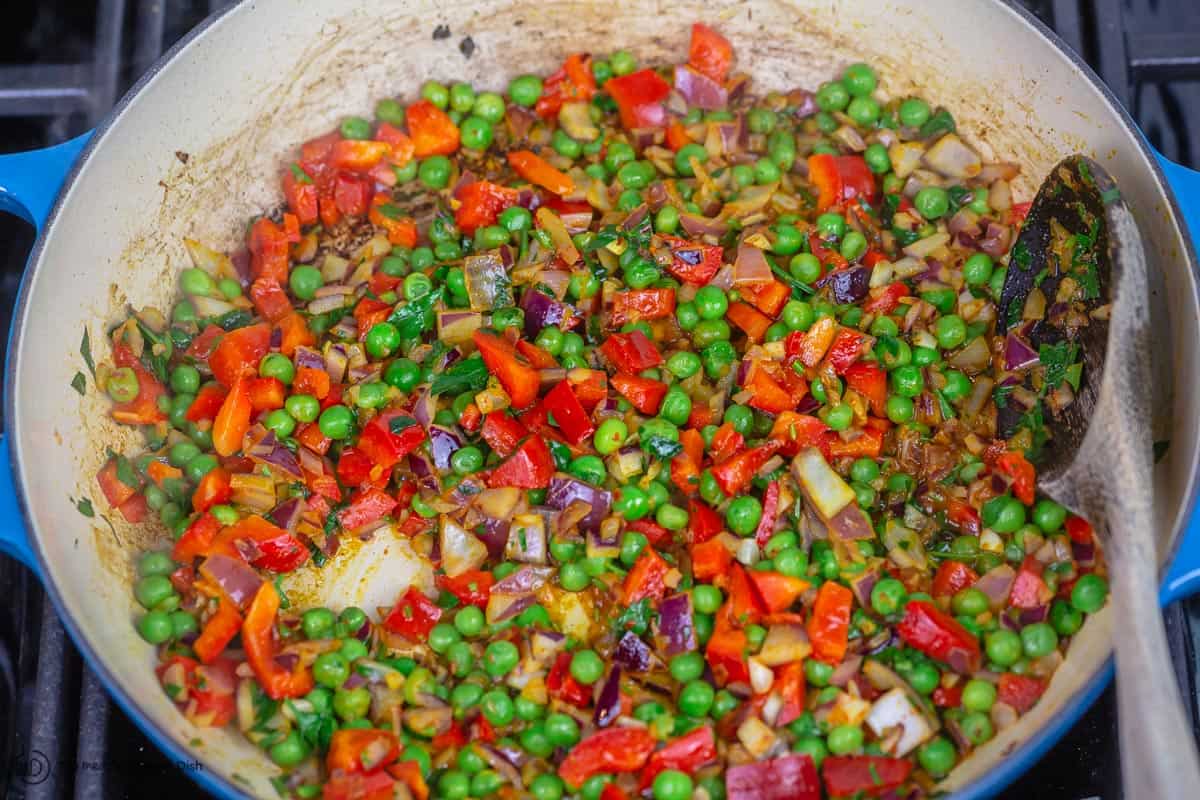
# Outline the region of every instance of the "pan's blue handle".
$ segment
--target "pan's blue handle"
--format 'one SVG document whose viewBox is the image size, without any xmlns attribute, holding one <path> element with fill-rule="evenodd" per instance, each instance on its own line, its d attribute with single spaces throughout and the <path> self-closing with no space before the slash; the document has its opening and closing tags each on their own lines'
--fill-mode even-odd
<svg viewBox="0 0 1200 800">
<path fill-rule="evenodd" d="M 0 456 L 0 552 L 15 558 L 20 561 L 40 577 L 40 569 L 27 534 L 13 478 L 11 452 L 7 442 L 0 438 L 0 448 L 3 452 Z"/>
<path fill-rule="evenodd" d="M 48 148 L 0 156 L 0 210 L 20 216 L 35 226 L 40 231 L 67 175 L 91 135 L 90 131 L 78 137 Z"/>
<path fill-rule="evenodd" d="M 21 217 L 32 224 L 40 233 L 65 179 L 91 135 L 90 132 L 50 148 L 0 156 L 0 210 Z M 28 537 L 13 478 L 12 453 L 6 442 L 0 439 L 0 520 L 0 551 L 21 561 L 40 577 L 38 562 Z"/>
<path fill-rule="evenodd" d="M 1200 513 L 1194 508 L 1184 529 L 1180 543 L 1163 585 L 1162 596 L 1164 604 L 1190 595 L 1200 591 Z M 1158 161 L 1173 191 L 1187 226 L 1190 230 L 1194 246 L 1200 249 L 1200 173 L 1175 163 L 1156 152 Z"/>
</svg>

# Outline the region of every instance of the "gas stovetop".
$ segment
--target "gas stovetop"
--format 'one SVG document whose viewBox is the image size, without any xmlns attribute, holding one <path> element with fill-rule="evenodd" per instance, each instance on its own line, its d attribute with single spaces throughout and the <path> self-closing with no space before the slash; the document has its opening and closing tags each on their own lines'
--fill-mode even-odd
<svg viewBox="0 0 1200 800">
<path fill-rule="evenodd" d="M 112 704 L 96 677 L 84 666 L 36 581 L 18 564 L 0 556 L 0 586 L 6 601 L 0 605 L 0 788 L 9 798 L 103 800 L 151 797 L 183 798 L 202 795 L 188 774 L 196 765 L 170 763 Z M 54 144 L 91 128 L 164 50 L 210 13 L 228 4 L 228 0 L 44 0 L 35 4 L 11 4 L 0 38 L 0 153 Z M 1200 168 L 1200 5 L 1191 0 L 1022 0 L 1095 68 L 1161 151 L 1181 163 Z M 1110 687 L 1066 737 L 1002 798 L 1115 799 L 1121 796 L 1114 693 Z M 1175 668 L 1197 725 L 1200 664 L 1200 598 L 1166 609 L 1167 629 Z M 33 241 L 32 229 L 14 218 L 0 215 L 0 330 L 7 330 L 19 276 Z"/>
</svg>

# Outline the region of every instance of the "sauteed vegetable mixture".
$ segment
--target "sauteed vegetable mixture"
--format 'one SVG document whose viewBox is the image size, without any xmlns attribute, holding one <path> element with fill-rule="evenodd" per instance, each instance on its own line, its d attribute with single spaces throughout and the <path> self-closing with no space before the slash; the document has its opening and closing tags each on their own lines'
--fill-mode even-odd
<svg viewBox="0 0 1200 800">
<path fill-rule="evenodd" d="M 572 54 L 552 76 L 517 76 L 503 94 L 427 81 L 416 99 L 379 101 L 373 119 L 355 117 L 302 146 L 280 172 L 284 204 L 249 222 L 244 249 L 227 255 L 190 240 L 181 298 L 168 315 L 141 309 L 112 330 L 112 362 L 98 369 L 116 421 L 142 428 L 145 450 L 111 457 L 97 478 L 109 503 L 133 523 L 160 519 L 175 541 L 139 559 L 137 630 L 157 649 L 161 686 L 195 725 L 236 727 L 281 768 L 280 795 L 345 799 L 507 797 L 668 800 L 924 796 L 958 763 L 1035 706 L 1085 617 L 1106 603 L 1105 568 L 1090 525 L 1034 491 L 1045 422 L 1072 400 L 1082 375 L 1070 347 L 1029 347 L 1020 324 L 1077 313 L 1093 288 L 1085 264 L 1048 299 L 1035 290 L 1010 336 L 997 336 L 996 297 L 1019 258 L 1008 251 L 1028 205 L 1013 201 L 1014 164 L 987 162 L 957 134 L 953 114 L 918 97 L 886 97 L 870 65 L 854 64 L 814 92 L 758 93 L 720 34 L 697 23 L 683 64 L 647 68 L 632 53 Z M 304 608 L 288 600 L 288 572 L 319 572 L 378 536 L 407 541 L 430 574 L 381 608 Z M 1025 411 L 1016 434 L 997 439 L 997 405 Z"/>
</svg>

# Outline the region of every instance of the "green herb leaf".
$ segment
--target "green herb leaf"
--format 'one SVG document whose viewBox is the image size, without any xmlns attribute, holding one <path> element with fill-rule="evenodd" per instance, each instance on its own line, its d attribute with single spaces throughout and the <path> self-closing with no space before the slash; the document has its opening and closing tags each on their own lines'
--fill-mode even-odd
<svg viewBox="0 0 1200 800">
<path fill-rule="evenodd" d="M 663 436 L 652 435 L 641 442 L 642 449 L 659 459 L 665 459 L 672 458 L 683 451 L 683 446 L 678 442 Z"/>
<path fill-rule="evenodd" d="M 231 331 L 249 325 L 253 318 L 251 312 L 241 309 L 235 309 L 235 310 L 211 319 L 211 322 L 226 331 Z"/>
<path fill-rule="evenodd" d="M 897 227 L 893 227 L 892 232 L 896 239 L 898 244 L 901 248 L 906 247 L 919 240 L 921 237 L 920 233 L 914 230 L 905 230 Z"/>
<path fill-rule="evenodd" d="M 953 407 L 946 398 L 941 390 L 936 390 L 935 394 L 938 400 L 942 419 L 947 420 L 955 418 L 956 414 Z"/>
<path fill-rule="evenodd" d="M 82 396 L 86 394 L 86 377 L 81 371 L 77 371 L 72 380 L 70 385 Z"/>
<path fill-rule="evenodd" d="M 403 210 L 394 204 L 390 203 L 384 203 L 376 206 L 376 210 L 385 217 L 392 220 L 397 220 L 401 219 L 405 216 Z"/>
<path fill-rule="evenodd" d="M 1026 244 L 1023 240 L 1019 240 L 1012 250 L 1010 261 L 1018 266 L 1023 271 L 1028 271 L 1031 266 L 1031 255 Z"/>
<path fill-rule="evenodd" d="M 956 124 L 953 118 L 949 112 L 943 108 L 939 108 L 921 127 L 919 131 L 920 138 L 931 138 L 956 131 Z"/>
<path fill-rule="evenodd" d="M 1121 195 L 1120 190 L 1116 187 L 1103 191 L 1101 195 L 1102 202 L 1106 205 L 1110 205 L 1120 199 Z"/>
<path fill-rule="evenodd" d="M 289 168 L 296 182 L 304 185 L 308 185 L 313 183 L 312 179 L 302 167 L 297 163 L 291 163 Z"/>
<path fill-rule="evenodd" d="M 89 332 L 85 326 L 80 347 L 80 352 L 94 380 L 96 374 L 94 362 L 92 354 Z"/>
<path fill-rule="evenodd" d="M 1008 403 L 1008 397 L 1016 386 L 1010 385 L 1001 385 L 994 388 L 993 393 L 993 401 L 998 409 L 1006 408 Z"/>
<path fill-rule="evenodd" d="M 443 287 L 439 287 L 426 295 L 399 305 L 389 316 L 388 321 L 395 325 L 399 331 L 402 339 L 414 339 L 420 337 L 423 331 L 430 329 L 433 324 L 433 310 L 437 302 L 441 299 L 443 292 Z"/>
<path fill-rule="evenodd" d="M 1067 377 L 1067 371 L 1076 361 L 1079 349 L 1078 345 L 1064 341 L 1051 345 L 1044 344 L 1039 347 L 1039 358 L 1044 369 L 1044 378 L 1043 393 L 1058 387 Z"/>
<path fill-rule="evenodd" d="M 187 350 L 194 338 L 192 335 L 185 330 L 177 327 L 172 327 L 169 331 L 169 335 L 175 350 L 179 352 Z"/>
<path fill-rule="evenodd" d="M 95 514 L 93 506 L 89 498 L 85 497 L 75 501 L 74 505 L 80 514 L 88 518 L 94 518 Z"/>
<path fill-rule="evenodd" d="M 160 382 L 164 383 L 168 382 L 168 366 L 174 347 L 171 337 L 166 333 L 160 334 L 151 329 L 139 318 L 135 318 L 137 326 L 143 337 L 147 346 L 143 348 L 141 359 L 142 363 L 151 371 Z"/>
<path fill-rule="evenodd" d="M 430 389 L 431 393 L 435 395 L 446 394 L 459 394 L 469 391 L 477 392 L 483 389 L 487 384 L 489 373 L 482 357 L 473 356 L 456 363 L 444 372 L 434 376 Z"/>
<path fill-rule="evenodd" d="M 614 621 L 613 629 L 618 638 L 626 631 L 631 631 L 640 636 L 646 633 L 655 614 L 648 598 L 644 598 L 624 608 Z"/>
<path fill-rule="evenodd" d="M 810 285 L 799 280 L 781 268 L 771 259 L 767 257 L 767 261 L 773 274 L 782 282 L 793 290 L 793 292 L 797 292 L 804 296 L 810 296 L 815 294 L 815 289 Z"/>
<path fill-rule="evenodd" d="M 389 420 L 389 430 L 394 436 L 411 427 L 418 425 L 417 421 L 413 418 L 409 416 L 399 416 Z"/>
<path fill-rule="evenodd" d="M 280 600 L 280 608 L 285 610 L 290 608 L 291 604 L 282 583 L 282 575 L 277 575 L 274 580 L 274 585 Z"/>
<path fill-rule="evenodd" d="M 604 248 L 620 239 L 620 234 L 616 226 L 611 224 L 605 226 L 593 236 L 590 242 L 584 247 L 583 252 L 588 253 L 596 251 Z"/>
<path fill-rule="evenodd" d="M 110 456 L 115 459 L 116 467 L 116 476 L 121 483 L 128 487 L 136 490 L 141 488 L 141 482 L 133 465 L 126 456 L 113 452 L 110 448 L 109 452 Z"/>
</svg>

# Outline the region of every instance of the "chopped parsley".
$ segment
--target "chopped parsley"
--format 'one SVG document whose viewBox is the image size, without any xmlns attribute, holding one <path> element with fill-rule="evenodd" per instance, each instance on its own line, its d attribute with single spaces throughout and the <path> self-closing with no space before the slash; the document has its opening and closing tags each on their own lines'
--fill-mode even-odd
<svg viewBox="0 0 1200 800">
<path fill-rule="evenodd" d="M 435 375 L 431 384 L 430 391 L 433 395 L 448 394 L 459 394 L 469 391 L 481 391 L 487 384 L 489 373 L 482 357 L 473 356 L 456 363 L 442 373 Z"/>
<path fill-rule="evenodd" d="M 82 396 L 86 394 L 86 377 L 82 371 L 77 371 L 72 380 L 70 385 Z"/>
</svg>

